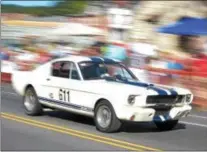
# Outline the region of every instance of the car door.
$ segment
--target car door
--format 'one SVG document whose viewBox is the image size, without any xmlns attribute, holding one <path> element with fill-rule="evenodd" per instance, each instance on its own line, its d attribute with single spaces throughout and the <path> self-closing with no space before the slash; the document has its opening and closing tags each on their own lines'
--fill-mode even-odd
<svg viewBox="0 0 207 152">
<path fill-rule="evenodd" d="M 82 95 L 80 91 L 82 86 L 81 83 L 81 78 L 76 65 L 74 62 L 68 61 L 57 61 L 53 63 L 52 62 L 51 70 L 51 74 L 47 79 L 44 85 L 44 90 L 45 94 L 42 100 L 55 104 L 64 106 L 78 110 L 82 109 L 84 107 L 84 103 L 82 99 Z"/>
<path fill-rule="evenodd" d="M 89 86 L 84 85 L 84 82 L 81 77 L 81 73 L 79 69 L 78 71 L 77 65 L 73 62 L 69 61 L 57 61 L 53 63 L 52 62 L 50 76 L 47 77 L 43 85 L 44 87 L 43 91 L 44 93 L 43 97 L 41 97 L 41 100 L 50 104 L 50 103 L 63 106 L 74 109 L 75 110 L 80 110 L 84 111 L 91 112 L 92 110 L 93 105 L 91 101 L 93 94 L 92 94 L 87 91 Z"/>
<path fill-rule="evenodd" d="M 83 110 L 89 111 L 90 112 L 93 110 L 95 102 L 99 99 L 100 99 L 100 96 L 97 92 L 96 94 L 97 89 L 101 89 L 99 86 L 98 88 L 93 85 L 95 83 L 90 83 L 90 81 L 85 81 L 82 74 L 83 74 L 83 70 L 82 72 L 78 63 L 77 65 L 77 63 L 73 65 L 71 71 L 71 81 L 70 79 L 72 86 L 73 90 L 71 93 L 74 95 L 70 97 L 72 97 L 74 102 L 75 103 L 80 106 L 82 106 Z M 88 75 L 92 75 L 90 74 L 95 72 L 91 70 L 85 70 L 86 74 L 87 72 L 87 77 Z M 79 75 L 78 77 L 79 79 L 76 78 L 77 73 Z"/>
<path fill-rule="evenodd" d="M 91 98 L 90 98 L 92 94 L 88 92 L 88 87 L 90 87 L 91 86 L 87 86 L 87 89 L 84 81 L 81 76 L 81 72 L 78 69 L 78 65 L 74 63 L 71 63 L 70 76 L 69 85 L 70 83 L 69 89 L 70 87 L 70 97 L 71 103 L 72 103 L 76 106 L 80 108 L 81 110 L 91 112 L 92 110 L 92 102 Z"/>
<path fill-rule="evenodd" d="M 43 100 L 49 103 L 51 103 L 61 105 L 69 104 L 70 102 L 70 91 L 68 87 L 69 86 L 70 70 L 71 63 L 67 61 L 55 61 L 57 62 L 53 62 L 51 66 L 51 72 L 49 76 L 46 79 L 43 85 L 44 87 L 44 94 L 42 98 L 41 96 L 42 100 Z"/>
</svg>

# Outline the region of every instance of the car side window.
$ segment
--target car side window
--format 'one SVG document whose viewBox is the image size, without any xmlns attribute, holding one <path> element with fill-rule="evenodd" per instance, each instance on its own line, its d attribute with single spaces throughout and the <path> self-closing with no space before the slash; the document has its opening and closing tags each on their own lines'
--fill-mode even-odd
<svg viewBox="0 0 207 152">
<path fill-rule="evenodd" d="M 59 77 L 60 63 L 62 62 L 56 62 L 52 64 L 52 66 L 51 75 L 55 77 Z"/>
<path fill-rule="evenodd" d="M 115 75 L 122 75 L 120 76 L 124 77 L 128 79 L 132 79 L 132 78 L 126 70 L 122 68 L 122 69 L 117 70 L 115 71 Z"/>
<path fill-rule="evenodd" d="M 77 68 L 74 63 L 72 63 L 71 70 L 71 76 L 70 77 L 71 79 L 80 80 L 80 78 Z"/>
<path fill-rule="evenodd" d="M 69 80 L 70 70 L 71 63 L 66 61 L 59 61 L 52 64 L 52 76 L 63 78 L 68 78 Z"/>
</svg>

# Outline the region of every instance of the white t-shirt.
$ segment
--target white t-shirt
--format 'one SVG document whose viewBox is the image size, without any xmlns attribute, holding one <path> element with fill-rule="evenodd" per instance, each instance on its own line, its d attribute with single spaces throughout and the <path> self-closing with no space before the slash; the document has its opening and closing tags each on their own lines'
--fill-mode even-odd
<svg viewBox="0 0 207 152">
<path fill-rule="evenodd" d="M 133 43 L 132 46 L 132 51 L 134 52 L 148 56 L 157 56 L 157 52 L 156 50 L 158 49 L 157 46 L 145 43 Z"/>
</svg>

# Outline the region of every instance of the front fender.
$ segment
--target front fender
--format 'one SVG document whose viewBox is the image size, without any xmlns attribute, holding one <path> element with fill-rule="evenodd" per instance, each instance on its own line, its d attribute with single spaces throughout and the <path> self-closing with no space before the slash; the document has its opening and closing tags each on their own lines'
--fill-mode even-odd
<svg viewBox="0 0 207 152">
<path fill-rule="evenodd" d="M 120 96 L 114 95 L 110 95 L 108 96 L 100 96 L 96 101 L 94 105 L 94 110 L 95 108 L 95 107 L 99 101 L 100 102 L 102 100 L 107 100 L 113 107 L 115 113 L 118 118 L 119 118 L 121 117 L 123 112 L 122 113 L 123 107 L 122 109 L 123 105 L 127 105 L 127 97 L 122 96 L 118 95 Z"/>
</svg>

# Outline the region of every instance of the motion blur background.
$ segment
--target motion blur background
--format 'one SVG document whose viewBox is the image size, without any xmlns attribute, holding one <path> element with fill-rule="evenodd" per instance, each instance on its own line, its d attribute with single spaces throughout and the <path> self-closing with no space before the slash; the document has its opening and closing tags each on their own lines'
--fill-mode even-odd
<svg viewBox="0 0 207 152">
<path fill-rule="evenodd" d="M 207 107 L 207 7 L 207 1 L 122 1 L 114 0 L 98 1 L 66 1 L 3 1 L 1 7 L 1 52 L 0 56 L 1 60 L 1 80 L 4 82 L 10 82 L 11 75 L 13 70 L 30 70 L 52 59 L 68 55 L 103 56 L 120 60 L 129 67 L 140 80 L 144 81 L 184 87 L 191 89 L 195 96 L 193 104 L 202 107 Z"/>
</svg>

